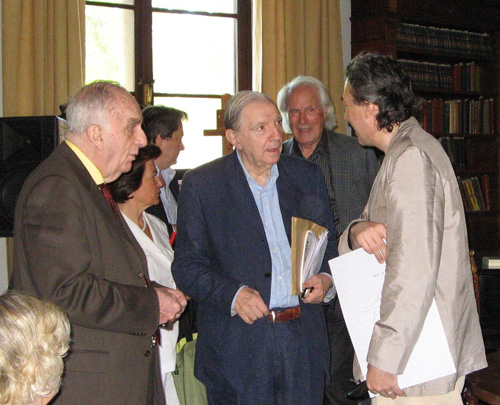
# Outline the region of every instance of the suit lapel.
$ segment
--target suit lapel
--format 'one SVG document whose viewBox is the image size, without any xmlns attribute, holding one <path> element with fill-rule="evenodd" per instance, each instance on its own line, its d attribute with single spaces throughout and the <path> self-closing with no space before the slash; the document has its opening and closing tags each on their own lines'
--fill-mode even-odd
<svg viewBox="0 0 500 405">
<path fill-rule="evenodd" d="M 280 208 L 282 215 L 284 225 L 289 242 L 291 242 L 291 217 L 298 215 L 297 210 L 297 202 L 298 197 L 296 194 L 296 190 L 294 186 L 294 179 L 291 177 L 280 159 L 278 166 L 279 176 L 277 180 L 277 186 Z"/>
<path fill-rule="evenodd" d="M 331 179 L 333 183 L 333 187 L 334 193 L 338 188 L 337 179 L 344 177 L 343 174 L 348 175 L 345 171 L 349 168 L 344 167 L 341 163 L 343 153 L 343 147 L 340 145 L 336 145 L 333 137 L 326 133 L 328 149 L 329 156 L 330 166 Z"/>
</svg>

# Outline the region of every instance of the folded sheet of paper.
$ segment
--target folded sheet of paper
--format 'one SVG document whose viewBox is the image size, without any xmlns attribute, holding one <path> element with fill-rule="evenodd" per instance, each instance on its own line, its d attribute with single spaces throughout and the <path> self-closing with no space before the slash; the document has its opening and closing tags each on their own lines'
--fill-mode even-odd
<svg viewBox="0 0 500 405">
<path fill-rule="evenodd" d="M 338 257 L 329 261 L 330 267 L 348 330 L 363 374 L 366 379 L 367 367 L 367 356 L 374 325 L 380 318 L 381 293 L 385 277 L 385 264 L 379 264 L 374 255 L 369 254 L 362 249 L 358 249 L 352 252 Z M 426 318 L 420 336 L 413 350 L 403 374 L 398 376 L 398 383 L 401 389 L 452 374 L 456 372 L 437 307 L 434 299 Z"/>
<path fill-rule="evenodd" d="M 292 217 L 291 251 L 292 255 L 291 261 L 292 267 L 292 280 L 291 293 L 297 295 L 302 293 L 302 284 L 320 271 L 327 245 L 328 230 L 325 228 L 311 221 L 296 217 Z"/>
</svg>

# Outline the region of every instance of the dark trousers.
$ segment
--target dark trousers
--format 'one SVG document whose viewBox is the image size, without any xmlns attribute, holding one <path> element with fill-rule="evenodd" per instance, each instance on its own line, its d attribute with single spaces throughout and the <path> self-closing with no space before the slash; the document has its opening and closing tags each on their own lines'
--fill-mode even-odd
<svg viewBox="0 0 500 405">
<path fill-rule="evenodd" d="M 325 377 L 324 372 L 310 362 L 313 357 L 309 354 L 308 345 L 303 343 L 307 341 L 299 318 L 288 322 L 277 324 L 271 324 L 267 334 L 262 340 L 262 344 L 265 345 L 268 353 L 266 364 L 256 365 L 255 372 L 262 375 L 259 385 L 251 388 L 246 392 L 240 393 L 226 389 L 222 390 L 207 387 L 207 397 L 210 405 L 292 405 L 300 404 L 315 405 L 322 405 Z"/>
<path fill-rule="evenodd" d="M 324 307 L 331 355 L 330 374 L 330 378 L 326 383 L 325 390 L 324 405 L 353 405 L 359 402 L 348 399 L 346 395 L 356 385 L 352 382 L 353 376 L 353 367 L 354 351 L 341 310 L 340 304 L 336 296 L 335 301 L 332 306 L 326 305 Z"/>
</svg>

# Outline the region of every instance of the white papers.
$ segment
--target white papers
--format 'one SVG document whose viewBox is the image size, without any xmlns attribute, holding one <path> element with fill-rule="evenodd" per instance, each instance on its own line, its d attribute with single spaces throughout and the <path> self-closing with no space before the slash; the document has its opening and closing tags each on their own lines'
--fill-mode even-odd
<svg viewBox="0 0 500 405">
<path fill-rule="evenodd" d="M 385 264 L 379 264 L 374 255 L 369 254 L 362 249 L 359 249 L 329 261 L 330 267 L 348 330 L 363 374 L 366 379 L 367 367 L 367 356 L 374 325 L 380 318 L 380 311 L 381 293 L 385 276 Z M 435 301 L 433 301 L 424 324 L 420 337 L 414 348 L 403 374 L 398 376 L 398 383 L 401 389 L 456 373 L 455 368 Z"/>
<path fill-rule="evenodd" d="M 327 245 L 327 240 L 328 230 L 325 228 L 311 221 L 296 217 L 292 217 L 291 230 L 291 251 L 292 277 L 291 294 L 298 295 L 303 293 L 302 284 L 311 277 L 318 273 L 321 267 Z"/>
<path fill-rule="evenodd" d="M 301 284 L 306 281 L 314 275 L 318 273 L 322 263 L 327 244 L 327 237 L 328 231 L 322 232 L 319 239 L 312 230 L 307 230 L 304 246 L 304 251 L 303 255 L 304 259 L 303 267 L 302 271 Z"/>
</svg>

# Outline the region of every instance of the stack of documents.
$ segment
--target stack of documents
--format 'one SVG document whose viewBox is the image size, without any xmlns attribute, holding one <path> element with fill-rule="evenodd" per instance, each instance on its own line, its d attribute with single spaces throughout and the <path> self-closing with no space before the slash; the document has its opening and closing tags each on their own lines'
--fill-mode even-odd
<svg viewBox="0 0 500 405">
<path fill-rule="evenodd" d="M 328 230 L 325 228 L 311 221 L 295 217 L 292 217 L 292 233 L 291 237 L 292 263 L 292 295 L 298 295 L 302 294 L 302 284 L 320 271 L 328 241 L 327 239 Z"/>
</svg>

